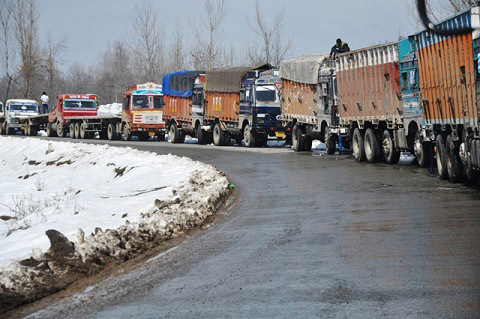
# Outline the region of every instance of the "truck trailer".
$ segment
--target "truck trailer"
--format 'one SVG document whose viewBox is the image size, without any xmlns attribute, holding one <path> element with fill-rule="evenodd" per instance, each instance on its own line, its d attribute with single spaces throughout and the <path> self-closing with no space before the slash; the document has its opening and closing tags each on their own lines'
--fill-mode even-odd
<svg viewBox="0 0 480 319">
<path fill-rule="evenodd" d="M 21 99 L 10 99 L 6 101 L 5 109 L 3 109 L 3 104 L 0 105 L 0 134 L 14 134 L 18 131 L 25 133 L 23 124 L 25 119 L 35 116 L 39 114 L 38 102 L 33 100 Z"/>
<path fill-rule="evenodd" d="M 244 139 L 247 147 L 266 145 L 269 136 L 281 135 L 282 131 L 279 115 L 280 109 L 278 98 L 278 87 L 273 83 L 259 81 L 262 73 L 272 69 L 271 65 L 266 64 L 252 67 L 241 67 L 217 69 L 206 72 L 205 102 L 204 131 L 213 133 L 213 141 L 215 145 L 230 145 L 231 139 L 235 139 L 238 144 Z"/>
<path fill-rule="evenodd" d="M 435 158 L 439 176 L 452 182 L 459 181 L 464 174 L 469 180 L 477 180 L 480 172 L 480 124 L 479 120 L 480 106 L 480 30 L 472 32 L 449 36 L 435 34 L 429 31 L 423 31 L 409 38 L 416 44 L 422 108 L 423 108 L 423 124 L 421 138 L 419 145 L 433 144 L 435 152 Z M 480 24 L 480 7 L 476 6 L 455 15 L 437 24 L 438 29 L 453 30 L 460 27 L 470 28 L 474 27 L 478 28 Z"/>
<path fill-rule="evenodd" d="M 174 143 L 183 143 L 186 135 L 198 138 L 198 144 L 206 144 L 212 141 L 212 134 L 201 129 L 204 124 L 204 91 L 205 73 L 197 71 L 182 71 L 168 74 L 163 77 L 162 86 L 164 105 L 164 111 L 163 115 L 169 134 L 169 142 Z"/>
<path fill-rule="evenodd" d="M 297 152 L 302 151 L 310 151 L 312 146 L 312 139 L 318 139 L 326 144 L 328 153 L 332 154 L 335 150 L 337 138 L 335 134 L 330 134 L 330 128 L 336 125 L 336 112 L 335 63 L 325 54 L 311 54 L 284 61 L 280 63 L 282 123 L 285 131 L 291 140 L 293 149 Z"/>
<path fill-rule="evenodd" d="M 399 160 L 401 151 L 409 151 L 413 153 L 415 138 L 420 129 L 422 115 L 413 109 L 404 108 L 400 77 L 400 60 L 398 42 L 394 42 L 348 52 L 339 55 L 336 64 L 338 91 L 338 107 L 340 128 L 346 129 L 342 139 L 352 146 L 353 153 L 356 161 L 362 161 L 366 160 L 371 163 L 383 160 L 389 164 L 396 164 Z M 409 52 L 402 52 L 404 58 Z"/>
</svg>

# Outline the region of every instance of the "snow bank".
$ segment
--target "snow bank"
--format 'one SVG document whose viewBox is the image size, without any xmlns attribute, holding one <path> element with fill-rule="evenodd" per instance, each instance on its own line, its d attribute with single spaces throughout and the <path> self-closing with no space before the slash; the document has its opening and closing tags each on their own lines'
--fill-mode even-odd
<svg viewBox="0 0 480 319">
<path fill-rule="evenodd" d="M 80 277 L 88 276 L 104 268 L 111 261 L 129 259 L 151 247 L 182 232 L 203 223 L 222 203 L 228 188 L 228 179 L 212 166 L 171 155 L 158 155 L 133 149 L 75 143 L 55 142 L 7 137 L 0 137 L 0 145 L 4 154 L 1 159 L 2 181 L 0 188 L 0 290 L 0 309 L 7 310 L 64 288 Z"/>
<path fill-rule="evenodd" d="M 113 104 L 100 105 L 98 108 L 97 115 L 100 116 L 106 117 L 117 116 L 121 116 L 122 110 L 122 104 L 120 103 L 111 103 Z"/>
</svg>

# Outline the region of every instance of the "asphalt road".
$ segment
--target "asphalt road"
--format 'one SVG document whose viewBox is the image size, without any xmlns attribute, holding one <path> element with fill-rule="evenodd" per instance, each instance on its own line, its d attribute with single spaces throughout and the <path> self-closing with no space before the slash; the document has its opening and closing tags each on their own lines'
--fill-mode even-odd
<svg viewBox="0 0 480 319">
<path fill-rule="evenodd" d="M 412 166 L 355 163 L 349 155 L 296 154 L 286 149 L 256 149 L 187 145 L 174 145 L 156 142 L 111 143 L 164 154 L 170 153 L 210 163 L 224 171 L 237 188 L 236 201 L 222 220 L 130 273 L 106 280 L 70 298 L 62 300 L 37 313 L 36 318 L 159 318 L 163 317 L 214 318 L 247 317 L 252 318 L 366 318 L 387 317 L 410 318 L 480 317 L 480 191 L 460 184 L 453 185 L 428 175 L 426 171 Z"/>
</svg>

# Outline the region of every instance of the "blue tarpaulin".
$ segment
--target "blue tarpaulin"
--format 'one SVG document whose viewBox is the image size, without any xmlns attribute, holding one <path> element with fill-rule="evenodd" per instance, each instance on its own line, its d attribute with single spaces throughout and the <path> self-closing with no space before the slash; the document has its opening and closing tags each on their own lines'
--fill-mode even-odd
<svg viewBox="0 0 480 319">
<path fill-rule="evenodd" d="M 184 71 L 167 74 L 163 77 L 162 86 L 162 90 L 164 95 L 179 97 L 191 97 L 193 92 L 193 88 L 195 84 L 196 79 L 200 73 L 199 71 L 188 71 L 186 70 Z"/>
</svg>

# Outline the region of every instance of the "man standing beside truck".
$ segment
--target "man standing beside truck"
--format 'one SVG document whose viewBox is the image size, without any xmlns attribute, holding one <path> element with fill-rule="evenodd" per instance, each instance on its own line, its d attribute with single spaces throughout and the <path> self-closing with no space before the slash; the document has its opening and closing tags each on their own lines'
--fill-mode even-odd
<svg viewBox="0 0 480 319">
<path fill-rule="evenodd" d="M 48 101 L 49 103 L 49 98 L 46 92 L 43 92 L 42 96 L 41 97 L 42 110 L 41 111 L 42 114 L 48 114 L 49 112 Z"/>
<path fill-rule="evenodd" d="M 335 58 L 337 54 L 348 52 L 350 51 L 350 49 L 347 42 L 343 42 L 340 38 L 336 40 L 336 44 L 332 47 L 329 58 L 332 58 L 332 56 Z"/>
</svg>

